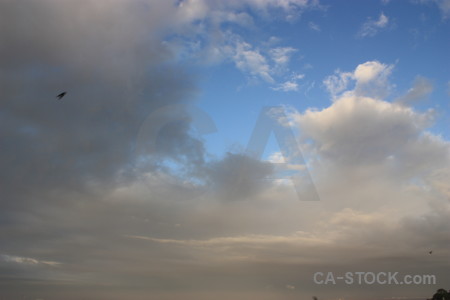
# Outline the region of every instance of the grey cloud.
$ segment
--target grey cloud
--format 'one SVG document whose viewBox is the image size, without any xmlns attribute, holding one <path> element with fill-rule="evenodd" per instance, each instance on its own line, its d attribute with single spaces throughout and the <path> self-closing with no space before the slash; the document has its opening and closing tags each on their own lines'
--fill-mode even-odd
<svg viewBox="0 0 450 300">
<path fill-rule="evenodd" d="M 165 119 L 154 151 L 150 153 L 152 160 L 149 168 L 141 169 L 135 149 L 138 133 L 149 114 L 162 106 L 171 105 L 187 106 L 196 94 L 195 79 L 180 68 L 171 64 L 171 52 L 162 45 L 160 34 L 171 13 L 169 1 L 148 3 L 115 1 L 2 1 L 0 5 L 0 93 L 1 141 L 0 168 L 1 204 L 0 223 L 2 227 L 0 254 L 30 262 L 59 262 L 57 266 L 39 263 L 29 264 L 0 260 L 0 280 L 2 297 L 17 298 L 23 295 L 32 296 L 33 285 L 46 281 L 49 292 L 41 297 L 47 299 L 55 296 L 60 285 L 83 287 L 85 296 L 90 284 L 111 284 L 111 276 L 103 280 L 92 271 L 98 268 L 113 273 L 126 264 L 126 258 L 121 258 L 116 250 L 133 255 L 137 254 L 116 246 L 121 244 L 120 232 L 131 232 L 142 214 L 153 225 L 161 232 L 171 231 L 158 223 L 166 222 L 165 218 L 176 219 L 181 211 L 171 213 L 162 204 L 156 212 L 151 212 L 139 205 L 111 205 L 101 201 L 110 195 L 117 185 L 126 185 L 142 178 L 144 172 L 160 170 L 163 159 L 202 162 L 203 146 L 190 132 L 191 121 L 183 110 Z M 146 194 L 151 199 L 160 198 L 165 189 L 153 189 Z M 174 195 L 196 193 L 173 185 Z M 56 95 L 63 91 L 69 92 L 61 101 L 57 100 Z M 113 263 L 112 268 L 104 268 L 107 262 Z M 137 249 L 142 257 L 149 254 Z M 29 283 L 28 289 L 22 288 Z"/>
<path fill-rule="evenodd" d="M 1 242 L 0 257 L 0 296 L 7 299 L 176 299 L 298 299 L 317 295 L 319 299 L 350 294 L 348 285 L 326 289 L 310 284 L 315 271 L 381 270 L 395 268 L 401 271 L 430 273 L 430 269 L 441 278 L 448 278 L 448 143 L 426 132 L 429 115 L 383 101 L 361 97 L 336 102 L 322 111 L 303 113 L 297 122 L 312 142 L 305 149 L 322 200 L 315 203 L 299 201 L 292 186 L 263 181 L 271 172 L 272 165 L 240 154 L 227 154 L 223 159 L 203 162 L 203 144 L 188 132 L 192 121 L 183 108 L 196 93 L 194 83 L 184 71 L 170 64 L 170 52 L 161 45 L 158 32 L 172 12 L 167 0 L 150 9 L 141 2 L 70 2 L 42 1 L 38 3 L 11 1 L 0 3 L 0 21 L 18 28 L 14 32 L 2 26 L 1 96 L 1 189 L 0 238 Z M 162 119 L 163 127 L 158 137 L 158 146 L 149 151 L 150 169 L 134 165 L 137 135 L 146 128 L 147 117 L 159 108 L 171 104 L 180 105 L 180 113 Z M 195 178 L 194 182 L 171 174 L 159 163 L 166 158 L 196 166 L 187 170 Z M 377 290 L 359 286 L 352 291 L 352 296 L 379 295 Z M 421 254 L 430 247 L 437 248 L 436 262 Z M 54 97 L 63 89 L 69 92 L 59 103 Z M 410 295 L 424 290 L 420 287 L 408 287 Z M 415 177 L 423 180 L 420 185 L 406 184 Z M 29 26 L 21 27 L 15 18 L 28 20 Z M 318 167 L 312 155 L 319 155 L 324 165 Z M 155 18 L 141 17 L 147 11 Z M 389 286 L 394 294 L 399 287 Z M 138 240 L 129 236 L 149 237 Z"/>
<path fill-rule="evenodd" d="M 209 179 L 208 181 L 221 197 L 228 201 L 241 200 L 253 196 L 257 193 L 261 193 L 266 185 L 264 179 L 267 183 L 267 177 L 272 174 L 273 170 L 272 164 L 267 162 L 262 162 L 258 160 L 242 154 L 227 153 L 225 157 L 219 161 L 211 162 L 204 173 Z"/>
<path fill-rule="evenodd" d="M 1 174 L 6 196 L 2 200 L 12 203 L 15 195 L 35 190 L 44 190 L 70 188 L 85 184 L 97 184 L 113 182 L 118 171 L 131 167 L 136 158 L 133 147 L 140 127 L 146 116 L 159 107 L 170 104 L 187 104 L 195 94 L 194 82 L 179 68 L 170 64 L 171 53 L 162 46 L 159 35 L 171 5 L 160 3 L 126 2 L 72 1 L 64 2 L 50 1 L 32 2 L 24 1 L 0 3 L 2 25 L 1 30 L 0 64 L 1 90 L 2 139 Z M 189 135 L 189 121 L 165 127 L 158 154 L 160 158 L 187 156 L 194 152 L 197 157 L 202 155 L 202 148 L 198 141 Z M 64 90 L 69 93 L 60 101 L 56 101 L 55 96 Z"/>
<path fill-rule="evenodd" d="M 409 89 L 406 94 L 396 99 L 396 102 L 406 105 L 411 105 L 419 101 L 424 99 L 428 96 L 430 95 L 433 90 L 433 86 L 431 82 L 426 78 L 421 76 L 419 76 L 415 78 L 412 88 Z"/>
<path fill-rule="evenodd" d="M 18 294 L 35 295 L 47 299 L 59 296 L 61 284 L 65 292 L 82 288 L 83 297 L 99 295 L 102 286 L 111 285 L 131 287 L 148 285 L 147 277 L 154 283 L 149 289 L 158 290 L 159 284 L 171 288 L 178 279 L 166 280 L 164 275 L 166 267 L 179 268 L 176 264 L 165 265 L 164 260 L 185 259 L 185 255 L 159 247 L 144 247 L 123 237 L 128 234 L 178 238 L 213 236 L 217 231 L 238 232 L 248 220 L 243 212 L 232 225 L 217 208 L 205 215 L 198 211 L 198 206 L 215 203 L 206 187 L 186 183 L 168 173 L 160 161 L 167 159 L 176 160 L 181 166 L 198 167 L 188 171 L 211 184 L 213 197 L 236 199 L 254 197 L 264 185 L 259 179 L 270 172 L 270 165 L 238 155 L 228 155 L 223 161 L 219 160 L 203 166 L 204 145 L 190 134 L 191 120 L 185 108 L 196 93 L 193 77 L 171 63 L 171 53 L 161 42 L 161 33 L 167 20 L 173 16 L 172 5 L 167 1 L 149 3 L 116 1 L 110 2 L 92 1 L 76 2 L 42 1 L 38 3 L 22 1 L 0 3 L 1 37 L 0 55 L 2 144 L 0 173 L 2 189 L 0 221 L 2 246 L 1 255 L 31 260 L 61 263 L 55 268 L 46 264 L 29 265 L 2 261 L 0 265 L 0 285 L 11 283 L 1 296 L 16 298 Z M 178 106 L 181 110 L 160 120 L 163 125 L 157 137 L 157 146 L 147 152 L 136 154 L 138 133 L 145 129 L 148 116 L 162 107 L 171 105 Z M 143 168 L 135 163 L 138 158 L 150 163 L 150 168 Z M 62 91 L 69 92 L 60 102 L 54 97 Z M 46 286 L 42 291 L 33 290 L 36 282 Z"/>
</svg>

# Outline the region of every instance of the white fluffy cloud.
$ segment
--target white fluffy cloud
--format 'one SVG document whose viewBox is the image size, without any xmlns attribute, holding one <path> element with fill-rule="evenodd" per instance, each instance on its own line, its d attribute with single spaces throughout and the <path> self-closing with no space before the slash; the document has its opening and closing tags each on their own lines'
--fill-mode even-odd
<svg viewBox="0 0 450 300">
<path fill-rule="evenodd" d="M 389 68 L 387 66 L 376 61 L 371 61 L 358 65 L 353 74 L 354 77 L 357 82 L 363 84 L 373 80 L 378 77 L 383 76 L 387 76 L 382 73 L 386 73 L 390 72 Z"/>
<path fill-rule="evenodd" d="M 402 163 L 409 164 L 403 160 L 414 156 L 419 159 L 419 152 L 424 155 L 423 159 L 415 161 L 414 167 L 418 168 L 423 164 L 427 165 L 433 161 L 436 163 L 429 168 L 439 167 L 439 161 L 434 160 L 435 151 L 445 153 L 445 142 L 441 146 L 438 138 L 434 139 L 427 135 L 422 135 L 422 131 L 426 129 L 432 119 L 432 113 L 417 114 L 412 109 L 373 98 L 351 95 L 345 95 L 335 101 L 333 105 L 321 111 L 309 110 L 302 114 L 295 117 L 304 135 L 315 141 L 317 154 L 324 159 L 329 159 L 336 163 L 353 164 L 357 165 L 387 163 L 394 159 L 397 167 Z M 435 144 L 436 148 L 427 148 L 430 143 Z M 415 144 L 411 142 L 415 140 Z"/>
<path fill-rule="evenodd" d="M 379 98 L 385 97 L 389 91 L 390 87 L 388 80 L 388 78 L 392 71 L 393 65 L 384 64 L 377 61 L 369 61 L 357 66 L 353 72 L 343 72 L 337 69 L 334 74 L 325 78 L 323 82 L 325 86 L 332 96 L 335 98 L 345 91 L 350 92 L 356 95 L 364 95 Z M 355 84 L 354 89 L 349 91 L 348 89 L 351 83 Z"/>
<path fill-rule="evenodd" d="M 377 190 L 381 193 L 386 192 L 393 195 L 411 185 L 420 190 L 425 186 L 431 186 L 431 181 L 436 182 L 434 172 L 443 168 L 448 170 L 450 166 L 450 143 L 426 130 L 433 122 L 434 114 L 432 110 L 420 113 L 399 103 L 391 103 L 374 96 L 373 88 L 383 90 L 385 85 L 389 85 L 387 75 L 393 67 L 376 62 L 367 62 L 360 65 L 352 72 L 343 73 L 327 79 L 331 89 L 335 80 L 341 83 L 347 78 L 352 78 L 356 83 L 354 87 L 346 89 L 347 83 L 338 87 L 341 93 L 335 98 L 331 106 L 320 110 L 309 109 L 303 113 L 295 113 L 290 116 L 301 132 L 304 140 L 310 141 L 304 145 L 309 157 L 317 162 L 315 170 L 331 182 L 339 182 L 345 190 L 352 189 L 347 181 L 336 178 L 337 174 L 350 178 L 359 177 L 358 183 L 365 182 L 367 189 L 374 192 Z M 404 196 L 398 196 L 398 201 L 414 201 Z M 371 85 L 380 80 L 383 84 Z M 418 206 L 424 208 L 418 203 L 422 200 L 416 199 Z M 372 89 L 367 89 L 368 84 Z M 371 197 L 367 195 L 361 198 Z"/>
</svg>

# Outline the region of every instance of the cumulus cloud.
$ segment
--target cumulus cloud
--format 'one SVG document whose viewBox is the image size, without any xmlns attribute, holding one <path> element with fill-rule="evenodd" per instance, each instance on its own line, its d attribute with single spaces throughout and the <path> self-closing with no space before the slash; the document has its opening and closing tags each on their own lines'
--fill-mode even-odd
<svg viewBox="0 0 450 300">
<path fill-rule="evenodd" d="M 390 87 L 388 80 L 393 68 L 393 65 L 384 64 L 377 61 L 368 61 L 368 62 L 358 65 L 356 69 L 352 72 L 343 72 L 337 69 L 334 74 L 325 78 L 323 82 L 328 91 L 334 98 L 346 90 L 357 95 L 371 96 L 377 98 L 383 98 L 389 93 Z M 348 90 L 353 82 L 354 84 L 354 89 Z"/>
<path fill-rule="evenodd" d="M 427 136 L 420 136 L 420 130 L 424 130 L 429 124 L 432 119 L 432 114 L 418 114 L 408 108 L 367 97 L 353 96 L 342 96 L 332 106 L 320 112 L 309 110 L 296 119 L 305 134 L 316 142 L 321 158 L 329 158 L 336 163 L 355 164 L 360 166 L 365 163 L 375 163 L 383 161 L 389 161 L 390 157 L 395 157 L 396 163 L 400 163 L 404 157 L 414 151 L 415 147 L 408 142 L 414 139 L 418 139 L 418 143 L 424 146 L 433 141 Z M 417 161 L 415 167 L 419 167 L 421 163 Z M 431 161 L 425 160 L 424 164 Z M 386 134 L 387 130 L 390 134 Z"/>
<path fill-rule="evenodd" d="M 362 25 L 358 33 L 357 32 L 357 36 L 362 38 L 375 36 L 379 31 L 387 27 L 389 23 L 389 18 L 382 12 L 379 17 L 378 20 L 374 20 L 370 18 Z"/>
<path fill-rule="evenodd" d="M 371 61 L 363 64 L 358 65 L 353 74 L 356 81 L 363 84 L 372 81 L 376 78 L 383 75 L 384 72 L 389 72 L 389 69 L 387 69 L 386 65 L 380 63 L 376 61 Z"/>
</svg>

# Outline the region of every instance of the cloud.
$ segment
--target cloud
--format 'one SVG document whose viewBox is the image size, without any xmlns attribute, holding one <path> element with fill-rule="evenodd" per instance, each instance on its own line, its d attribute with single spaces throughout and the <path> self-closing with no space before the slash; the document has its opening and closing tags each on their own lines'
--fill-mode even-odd
<svg viewBox="0 0 450 300">
<path fill-rule="evenodd" d="M 357 35 L 357 36 L 361 38 L 374 36 L 381 30 L 387 27 L 389 23 L 389 18 L 382 12 L 379 17 L 378 20 L 373 20 L 370 18 L 362 25 Z"/>
<path fill-rule="evenodd" d="M 443 20 L 444 19 L 447 19 L 450 15 L 450 0 L 418 0 L 420 1 L 416 1 L 413 3 L 418 3 L 425 4 L 432 3 L 436 5 L 439 9 L 442 15 Z"/>
<path fill-rule="evenodd" d="M 284 158 L 282 153 L 280 152 L 274 152 L 269 156 L 268 161 L 272 163 L 284 163 L 286 162 Z"/>
<path fill-rule="evenodd" d="M 379 98 L 383 98 L 389 93 L 390 87 L 388 80 L 394 66 L 383 64 L 377 61 L 369 61 L 357 66 L 353 72 L 343 72 L 337 69 L 334 74 L 329 76 L 324 79 L 323 83 L 329 92 L 334 98 L 349 88 L 351 83 L 355 84 L 354 89 L 350 92 L 359 95 L 369 96 Z"/>
<path fill-rule="evenodd" d="M 298 91 L 300 87 L 298 83 L 298 81 L 304 78 L 306 76 L 303 74 L 299 74 L 293 73 L 290 79 L 282 83 L 280 83 L 276 86 L 271 88 L 273 89 L 273 90 L 286 92 L 297 91 Z"/>
<path fill-rule="evenodd" d="M 450 1 L 448 0 L 435 0 L 436 3 L 441 11 L 442 14 L 444 19 L 447 19 L 450 15 Z"/>
<path fill-rule="evenodd" d="M 277 87 L 273 88 L 274 90 L 286 92 L 293 91 L 298 91 L 299 87 L 298 83 L 293 81 L 287 81 L 283 83 L 280 83 Z"/>
<path fill-rule="evenodd" d="M 235 53 L 233 59 L 235 61 L 236 67 L 242 71 L 247 72 L 252 76 L 260 78 L 269 83 L 273 83 L 275 81 L 270 74 L 271 71 L 266 59 L 258 50 L 252 50 L 250 44 L 243 42 L 237 44 Z"/>
<path fill-rule="evenodd" d="M 136 158 L 133 147 L 140 125 L 148 114 L 159 107 L 169 104 L 189 104 L 186 100 L 195 96 L 195 85 L 184 74 L 182 69 L 170 65 L 170 51 L 159 42 L 159 31 L 164 25 L 164 15 L 174 13 L 169 5 L 154 3 L 145 9 L 134 3 L 115 1 L 107 5 L 95 1 L 58 3 L 44 1 L 25 9 L 22 3 L 5 2 L 1 4 L 2 20 L 18 30 L 11 31 L 2 26 L 2 38 L 6 42 L 0 53 L 4 59 L 0 66 L 3 124 L 0 134 L 8 146 L 3 149 L 1 157 L 1 174 L 8 188 L 1 202 L 20 203 L 12 200 L 19 194 L 59 189 L 84 187 L 111 183 L 115 181 L 119 173 L 133 165 Z M 166 128 L 165 136 L 160 139 L 159 158 L 185 156 L 194 139 L 189 134 L 189 121 Z M 55 101 L 55 96 L 62 91 L 69 92 L 62 102 Z M 25 20 L 35 25 L 31 27 L 19 25 Z M 27 189 L 21 189 L 17 185 L 27 181 Z M 42 33 L 37 36 L 32 33 L 34 29 Z M 174 153 L 174 145 L 179 149 Z"/>
<path fill-rule="evenodd" d="M 289 63 L 289 61 L 291 57 L 291 55 L 297 51 L 297 49 L 290 47 L 276 47 L 278 48 L 273 48 L 269 50 L 269 53 L 272 59 L 275 63 L 277 67 L 282 67 Z"/>
<path fill-rule="evenodd" d="M 244 26 L 253 26 L 251 15 L 257 15 L 267 22 L 275 19 L 283 19 L 290 22 L 295 22 L 305 11 L 317 9 L 326 9 L 316 0 L 245 0 L 241 1 L 233 0 L 224 2 L 215 0 L 211 1 L 201 0 L 184 0 L 179 2 L 178 7 L 178 13 L 182 24 L 191 23 L 196 20 L 204 19 L 213 21 L 215 27 L 219 27 L 226 22 L 232 22 Z M 251 13 L 245 13 L 248 9 Z"/>
<path fill-rule="evenodd" d="M 430 95 L 433 90 L 433 86 L 431 82 L 426 78 L 421 76 L 417 76 L 414 81 L 413 84 L 412 88 L 409 89 L 406 94 L 396 99 L 396 103 L 397 102 L 404 105 L 411 105 L 425 98 Z"/>
<path fill-rule="evenodd" d="M 273 47 L 273 43 L 263 44 L 259 47 L 253 45 L 248 42 L 243 40 L 241 36 L 228 32 L 224 37 L 224 45 L 220 46 L 220 50 L 214 51 L 216 57 L 221 57 L 217 63 L 223 63 L 224 61 L 233 62 L 236 67 L 253 83 L 261 81 L 267 83 L 274 89 L 289 89 L 294 90 L 298 80 L 303 78 L 304 74 L 297 74 L 290 71 L 289 64 L 293 54 L 299 51 L 292 47 L 283 47 L 279 46 Z M 286 88 L 280 88 L 283 84 Z"/>
<path fill-rule="evenodd" d="M 45 265 L 54 266 L 61 264 L 60 263 L 52 261 L 39 260 L 32 258 L 16 256 L 6 255 L 2 254 L 0 257 L 1 257 L 3 261 L 8 262 L 26 265 L 36 265 L 41 264 Z"/>
<path fill-rule="evenodd" d="M 336 70 L 334 74 L 329 76 L 324 79 L 323 83 L 330 94 L 334 96 L 346 90 L 349 84 L 351 79 L 353 78 L 353 74 L 348 72 L 341 72 L 340 70 Z"/>
<path fill-rule="evenodd" d="M 385 101 L 381 96 L 390 88 L 389 77 L 393 66 L 375 61 L 363 63 L 350 72 L 337 72 L 323 82 L 335 97 L 328 107 L 292 113 L 286 125 L 294 125 L 321 201 L 299 201 L 293 185 L 275 183 L 269 179 L 274 165 L 237 153 L 229 153 L 223 158 L 206 160 L 202 142 L 190 133 L 192 119 L 185 109 L 197 92 L 194 76 L 175 64 L 176 54 L 161 37 L 168 33 L 187 36 L 201 32 L 201 20 L 212 17 L 211 9 L 224 12 L 247 4 L 258 11 L 275 6 L 283 12 L 295 7 L 301 10 L 312 1 L 183 1 L 174 6 L 168 1 L 131 2 L 117 1 L 56 2 L 43 0 L 36 4 L 13 1 L 0 3 L 0 20 L 9 26 L 0 26 L 2 40 L 0 69 L 1 129 L 2 144 L 0 176 L 2 180 L 0 281 L 4 298 L 81 299 L 236 299 L 299 299 L 318 289 L 311 285 L 311 275 L 318 271 L 378 270 L 386 265 L 406 273 L 413 265 L 417 272 L 432 270 L 441 278 L 449 278 L 448 252 L 449 246 L 449 142 L 428 131 L 433 121 L 433 111 L 419 112 L 410 107 Z M 257 47 L 231 35 L 224 53 L 247 73 L 276 87 L 278 83 L 303 79 L 302 74 L 276 74 L 269 48 Z M 173 114 L 158 114 L 157 125 L 162 123 L 157 145 L 139 157 L 135 153 L 137 134 L 156 122 L 146 122 L 151 115 L 167 105 L 179 107 Z M 234 22 L 251 27 L 248 16 L 236 14 L 218 14 L 216 22 Z M 277 47 L 278 63 L 289 61 L 289 47 Z M 330 298 L 348 291 L 347 287 L 332 287 L 323 293 Z M 366 286 L 352 292 L 356 299 L 367 295 Z M 62 90 L 69 91 L 63 102 L 56 101 L 55 96 Z M 438 254 L 431 263 L 427 254 L 431 246 Z M 386 286 L 383 290 L 398 292 L 398 287 Z M 423 286 L 407 287 L 418 293 Z"/>
<path fill-rule="evenodd" d="M 287 79 L 275 77 L 284 77 L 289 71 L 288 65 L 292 55 L 298 50 L 292 47 L 273 47 L 279 42 L 279 38 L 273 36 L 271 42 L 259 45 L 247 40 L 236 29 L 236 25 L 248 30 L 256 31 L 253 19 L 255 15 L 267 21 L 278 19 L 280 15 L 291 21 L 295 19 L 304 11 L 321 7 L 318 1 L 300 1 L 296 0 L 278 1 L 267 0 L 261 1 L 252 0 L 223 2 L 217 1 L 188 0 L 180 1 L 177 7 L 178 21 L 177 33 L 168 38 L 164 43 L 182 59 L 193 59 L 196 63 L 209 64 L 214 64 L 231 62 L 253 82 L 260 80 L 275 86 L 281 81 L 287 82 Z M 267 10 L 273 11 L 270 15 Z M 279 14 L 273 14 L 276 10 Z"/>
<path fill-rule="evenodd" d="M 311 21 L 308 24 L 308 26 L 311 30 L 319 32 L 321 31 L 321 29 L 319 25 Z"/>
<path fill-rule="evenodd" d="M 287 11 L 294 8 L 299 8 L 306 7 L 309 5 L 314 5 L 314 1 L 302 0 L 289 0 L 285 1 L 269 0 L 250 0 L 249 3 L 250 4 L 254 5 L 259 8 L 264 8 L 272 6 L 278 7 L 283 9 Z"/>
<path fill-rule="evenodd" d="M 264 181 L 273 171 L 272 164 L 254 159 L 241 154 L 237 154 L 227 153 L 224 159 L 216 162 L 211 162 L 206 171 L 206 176 L 212 187 L 218 192 L 220 197 L 227 201 L 233 201 L 245 199 L 254 196 L 255 193 L 261 193 L 264 189 Z"/>
<path fill-rule="evenodd" d="M 423 130 L 430 123 L 432 115 L 415 113 L 411 109 L 371 98 L 349 95 L 345 95 L 340 98 L 330 107 L 319 112 L 310 110 L 295 118 L 305 135 L 317 142 L 317 154 L 323 158 L 328 158 L 337 163 L 354 164 L 361 166 L 365 163 L 374 163 L 389 160 L 390 156 L 395 156 L 396 163 L 400 164 L 405 155 L 412 154 L 420 143 L 424 148 L 427 143 L 433 143 L 431 138 L 425 135 L 419 138 L 420 132 L 417 130 Z M 416 139 L 418 144 L 414 146 L 409 141 Z M 417 161 L 415 167 L 419 167 L 421 162 Z M 427 164 L 426 160 L 421 163 Z"/>
<path fill-rule="evenodd" d="M 358 65 L 354 72 L 354 77 L 357 82 L 360 83 L 364 84 L 374 80 L 376 78 L 382 75 L 383 72 L 390 72 L 387 69 L 386 65 L 380 63 L 376 61 L 372 61 L 362 64 Z"/>
<path fill-rule="evenodd" d="M 306 156 L 322 200 L 315 206 L 298 203 L 288 185 L 273 185 L 255 188 L 263 193 L 250 193 L 247 201 L 220 201 L 219 209 L 215 201 L 202 201 L 195 197 L 182 201 L 182 214 L 165 219 L 175 221 L 186 231 L 175 233 L 168 230 L 163 234 L 127 233 L 126 239 L 146 244 L 149 249 L 164 249 L 161 254 L 172 268 L 184 270 L 175 257 L 190 263 L 190 286 L 199 286 L 202 278 L 211 277 L 234 290 L 239 283 L 219 280 L 221 276 L 202 269 L 202 265 L 217 266 L 228 276 L 233 273 L 240 281 L 255 278 L 265 284 L 286 289 L 286 281 L 298 291 L 311 288 L 304 284 L 312 279 L 307 275 L 324 269 L 337 272 L 358 268 L 371 271 L 380 270 L 380 264 L 388 263 L 404 274 L 412 264 L 425 273 L 429 266 L 428 249 L 442 249 L 445 258 L 449 243 L 447 222 L 450 210 L 448 202 L 448 168 L 450 161 L 450 144 L 427 131 L 433 120 L 433 112 L 417 112 L 411 108 L 368 96 L 359 95 L 355 90 L 358 84 L 366 85 L 378 80 L 390 65 L 364 62 L 351 73 L 356 86 L 333 101 L 329 107 L 320 110 L 314 109 L 291 113 L 292 124 L 298 127 Z M 221 177 L 235 178 L 237 166 L 254 165 L 241 156 L 231 155 L 229 159 L 211 165 Z M 442 260 L 432 267 L 439 278 L 448 276 L 448 264 Z M 257 170 L 261 167 L 259 163 L 250 169 Z M 273 160 L 279 160 L 281 156 L 275 155 Z M 253 178 L 249 172 L 244 178 Z M 298 268 L 308 271 L 298 273 Z M 195 238 L 189 231 L 195 232 Z M 361 290 L 361 295 L 368 292 Z"/>
</svg>

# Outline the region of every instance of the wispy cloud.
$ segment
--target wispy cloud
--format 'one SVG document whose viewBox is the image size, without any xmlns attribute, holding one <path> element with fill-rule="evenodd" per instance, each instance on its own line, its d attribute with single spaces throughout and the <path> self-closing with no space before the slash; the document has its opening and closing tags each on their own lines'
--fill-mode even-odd
<svg viewBox="0 0 450 300">
<path fill-rule="evenodd" d="M 259 50 L 252 49 L 251 45 L 247 43 L 243 42 L 239 42 L 236 46 L 236 52 L 233 57 L 237 68 L 244 72 L 248 72 L 251 76 L 258 77 L 269 83 L 273 83 L 275 81 L 270 74 L 271 73 L 271 69 L 265 57 L 261 54 Z"/>
<path fill-rule="evenodd" d="M 272 87 L 273 90 L 287 92 L 294 91 L 298 91 L 300 87 L 298 81 L 304 78 L 306 76 L 303 74 L 295 74 L 291 76 L 290 79 L 284 82 L 278 84 L 274 87 Z"/>
<path fill-rule="evenodd" d="M 277 68 L 278 67 L 282 67 L 289 63 L 289 61 L 293 53 L 294 53 L 299 50 L 292 47 L 277 47 L 275 48 L 271 49 L 270 48 L 269 53 L 272 59 L 275 63 Z"/>
<path fill-rule="evenodd" d="M 357 34 L 357 36 L 362 38 L 375 36 L 380 30 L 384 29 L 388 26 L 389 22 L 389 18 L 382 12 L 379 17 L 378 20 L 374 20 L 370 18 L 363 24 Z"/>
<path fill-rule="evenodd" d="M 11 255 L 2 254 L 0 257 L 3 261 L 7 262 L 20 264 L 23 265 L 41 265 L 56 266 L 60 264 L 59 262 L 43 260 L 39 260 L 34 258 L 17 256 Z"/>
<path fill-rule="evenodd" d="M 319 32 L 321 31 L 321 29 L 319 25 L 311 21 L 308 23 L 308 27 L 312 30 Z"/>
<path fill-rule="evenodd" d="M 414 3 L 429 4 L 429 3 L 434 4 L 438 7 L 441 13 L 443 19 L 448 19 L 450 16 L 450 0 L 417 0 L 419 1 L 414 1 Z"/>
<path fill-rule="evenodd" d="M 417 76 L 414 81 L 413 86 L 408 90 L 406 94 L 396 99 L 396 102 L 405 105 L 411 105 L 421 100 L 426 98 L 429 94 L 430 95 L 433 90 L 433 84 L 426 78 L 421 76 Z"/>
<path fill-rule="evenodd" d="M 273 87 L 274 90 L 286 92 L 293 91 L 298 91 L 299 87 L 298 83 L 293 81 L 287 81 L 279 84 L 275 87 Z"/>
</svg>

